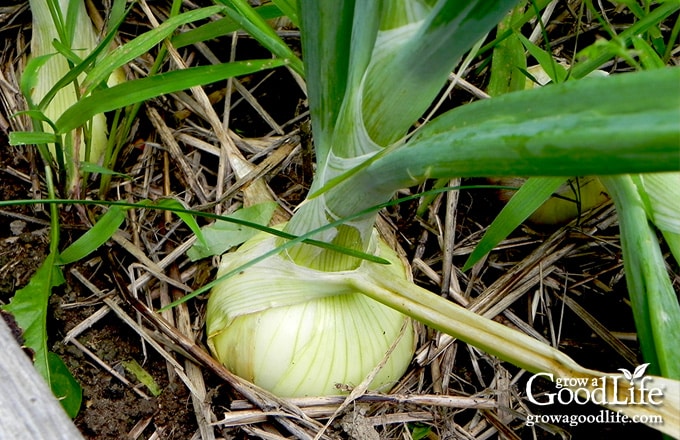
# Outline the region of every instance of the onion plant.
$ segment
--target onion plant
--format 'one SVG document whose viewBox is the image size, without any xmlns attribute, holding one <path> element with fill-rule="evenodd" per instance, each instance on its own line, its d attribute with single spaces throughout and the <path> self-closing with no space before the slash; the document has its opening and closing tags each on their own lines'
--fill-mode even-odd
<svg viewBox="0 0 680 440">
<path fill-rule="evenodd" d="M 531 372 L 549 372 L 558 377 L 599 377 L 605 374 L 583 368 L 552 347 L 475 314 L 413 284 L 402 276 L 403 264 L 387 251 L 375 231 L 376 212 L 373 208 L 390 199 L 396 191 L 431 179 L 490 176 L 558 176 L 548 195 L 569 175 L 608 175 L 606 182 L 620 182 L 623 174 L 678 171 L 680 70 L 673 68 L 574 81 L 506 95 L 456 108 L 413 130 L 445 84 L 450 73 L 473 44 L 483 39 L 517 1 L 511 0 L 406 0 L 381 2 L 300 0 L 297 8 L 316 155 L 316 174 L 307 197 L 283 229 L 294 236 L 304 236 L 384 257 L 392 264 L 386 266 L 309 244 L 296 244 L 242 271 L 242 265 L 285 244 L 285 239 L 259 235 L 222 259 L 220 279 L 209 300 L 207 314 L 208 342 L 216 357 L 236 373 L 285 396 L 337 393 L 336 384 L 357 385 L 367 377 L 374 389 L 389 386 L 410 362 L 411 329 L 403 314 L 463 340 Z M 655 379 L 667 386 L 669 399 L 662 408 L 622 408 L 629 412 L 661 412 L 668 422 L 661 429 L 669 433 L 678 428 L 677 407 L 678 381 Z M 370 373 L 388 353 L 384 374 Z M 236 12 L 246 7 L 245 1 L 225 1 Z M 625 213 L 625 200 L 616 206 Z M 666 5 L 670 13 L 679 7 Z"/>
<path fill-rule="evenodd" d="M 377 210 L 400 189 L 434 179 L 505 176 L 553 176 L 546 197 L 569 176 L 600 175 L 615 201 L 622 220 L 622 235 L 625 257 L 634 260 L 637 247 L 652 239 L 650 231 L 639 226 L 648 216 L 658 221 L 667 235 L 677 237 L 676 212 L 664 209 L 664 194 L 650 188 L 659 186 L 654 173 L 678 171 L 680 70 L 672 68 L 580 80 L 500 96 L 454 109 L 426 123 L 421 120 L 463 56 L 501 20 L 518 0 L 396 0 L 390 1 L 322 0 L 274 1 L 301 30 L 304 67 L 245 0 L 217 0 L 218 5 L 173 16 L 158 27 L 113 52 L 106 58 L 70 56 L 75 66 L 61 81 L 73 83 L 81 72 L 87 71 L 80 85 L 81 99 L 52 121 L 56 137 L 87 124 L 93 116 L 166 93 L 283 65 L 305 75 L 316 154 L 316 173 L 307 197 L 278 235 L 257 235 L 221 260 L 220 280 L 210 296 L 207 314 L 208 342 L 215 356 L 236 373 L 284 396 L 340 393 L 337 384 L 387 390 L 410 364 L 414 342 L 412 318 L 463 340 L 531 372 L 550 372 L 556 377 L 600 378 L 604 373 L 583 368 L 557 350 L 494 321 L 487 320 L 410 282 L 408 268 L 375 232 Z M 156 75 L 107 88 L 102 85 L 113 71 L 167 38 L 180 25 L 223 12 L 276 54 L 277 59 L 199 67 Z M 658 408 L 625 406 L 618 410 L 636 414 L 663 414 L 667 424 L 657 428 L 672 434 L 680 428 L 679 382 L 655 377 L 655 383 L 666 387 L 668 399 Z M 669 348 L 656 357 L 657 372 L 677 380 L 677 353 Z M 631 286 L 631 296 L 643 294 L 651 279 L 642 271 Z M 597 56 L 572 71 L 574 80 L 599 67 Z M 677 2 L 663 2 L 653 14 L 665 17 L 680 9 Z M 677 322 L 677 306 L 666 295 L 662 303 L 670 313 L 669 323 Z M 668 293 L 671 284 L 655 276 L 654 283 Z M 301 238 L 311 238 L 334 246 L 313 246 Z M 664 334 L 656 332 L 655 339 L 664 347 Z M 661 254 L 652 249 L 653 261 L 660 263 Z M 17 133 L 14 141 L 29 143 Z M 355 252 L 337 252 L 338 246 Z M 617 391 L 607 386 L 608 397 Z M 644 31 L 638 25 L 631 33 Z"/>
<path fill-rule="evenodd" d="M 37 123 L 47 134 L 50 157 L 42 149 L 44 160 L 55 161 L 66 175 L 69 189 L 74 191 L 81 162 L 100 164 L 108 146 L 108 130 L 106 118 L 103 113 L 96 114 L 84 125 L 62 137 L 54 135 L 53 123 L 71 106 L 80 100 L 83 92 L 78 84 L 86 77 L 83 73 L 69 83 L 59 82 L 73 70 L 73 66 L 89 56 L 99 44 L 98 35 L 88 15 L 83 0 L 31 0 L 29 4 L 32 16 L 31 63 L 23 80 L 25 94 Z M 110 86 L 118 84 L 124 80 L 124 72 L 117 68 L 107 79 Z M 100 57 L 105 56 L 105 51 L 100 53 Z"/>
</svg>

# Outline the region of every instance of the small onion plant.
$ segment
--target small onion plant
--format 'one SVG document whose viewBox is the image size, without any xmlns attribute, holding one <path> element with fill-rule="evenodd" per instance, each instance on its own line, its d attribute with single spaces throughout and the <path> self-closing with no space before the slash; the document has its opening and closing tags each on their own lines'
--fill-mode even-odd
<svg viewBox="0 0 680 440">
<path fill-rule="evenodd" d="M 31 110 L 30 115 L 39 117 L 36 121 L 47 134 L 47 139 L 53 136 L 52 142 L 47 143 L 49 154 L 42 154 L 47 162 L 54 161 L 66 174 L 67 186 L 70 191 L 74 191 L 81 163 L 86 162 L 100 164 L 107 150 L 109 141 L 106 117 L 103 113 L 96 114 L 84 125 L 63 136 L 54 135 L 54 124 L 68 108 L 82 99 L 83 92 L 78 85 L 85 79 L 85 74 L 81 74 L 68 83 L 64 82 L 64 77 L 73 72 L 73 66 L 89 56 L 99 44 L 99 38 L 82 0 L 30 0 L 29 5 L 32 14 L 31 67 L 26 69 L 27 73 L 35 69 L 35 74 L 25 75 L 22 81 Z M 108 85 L 112 86 L 124 82 L 124 72 L 118 68 L 108 77 Z M 102 52 L 100 58 L 106 55 Z"/>
<path fill-rule="evenodd" d="M 407 277 L 408 269 L 386 246 L 375 231 L 376 211 L 370 209 L 389 200 L 397 190 L 433 179 L 491 176 L 563 176 L 532 206 L 535 210 L 570 175 L 601 175 L 620 212 L 626 264 L 638 241 L 630 242 L 630 228 L 648 239 L 646 252 L 663 269 L 663 259 L 646 218 L 664 217 L 668 230 L 677 235 L 678 204 L 663 205 L 656 191 L 641 192 L 676 174 L 633 174 L 678 171 L 678 95 L 680 91 L 680 70 L 672 68 L 574 81 L 548 87 L 509 94 L 456 108 L 413 130 L 432 103 L 465 53 L 494 27 L 517 2 L 513 0 L 460 0 L 334 1 L 300 0 L 290 19 L 301 29 L 304 69 L 316 152 L 316 173 L 307 198 L 282 228 L 291 235 L 311 238 L 358 251 L 374 254 L 388 261 L 388 266 L 306 243 L 285 247 L 286 239 L 261 234 L 222 258 L 218 281 L 211 293 L 207 311 L 208 343 L 215 357 L 236 373 L 283 396 L 338 394 L 337 384 L 356 386 L 368 377 L 371 389 L 387 390 L 410 364 L 413 347 L 412 318 L 463 340 L 531 372 L 550 372 L 556 377 L 599 377 L 605 374 L 583 368 L 557 350 L 526 335 L 479 316 L 412 283 Z M 667 423 L 658 429 L 671 433 L 678 428 L 678 381 L 655 377 L 668 391 L 666 404 L 658 408 L 617 408 L 630 414 L 662 413 Z M 678 306 L 668 276 L 655 269 L 654 281 L 662 292 L 669 318 L 661 327 L 670 341 L 677 341 Z M 655 374 L 678 380 L 677 351 L 665 343 L 667 359 L 658 359 L 653 346 L 646 354 L 657 360 Z M 248 8 L 244 1 L 223 1 L 235 15 Z M 647 296 L 643 281 L 629 283 L 632 296 Z M 279 252 L 241 271 L 241 265 L 281 247 Z M 625 220 L 629 209 L 636 213 L 636 220 Z M 587 75 L 583 68 L 572 79 Z M 610 386 L 605 392 L 611 397 L 615 391 Z M 663 214 L 653 207 L 664 206 Z"/>
</svg>

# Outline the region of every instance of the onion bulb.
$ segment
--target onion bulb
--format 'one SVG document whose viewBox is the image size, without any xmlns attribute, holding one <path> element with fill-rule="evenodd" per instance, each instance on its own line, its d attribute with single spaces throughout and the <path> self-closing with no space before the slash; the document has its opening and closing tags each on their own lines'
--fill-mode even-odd
<svg viewBox="0 0 680 440">
<path fill-rule="evenodd" d="M 605 203 L 610 199 L 605 187 L 597 177 L 590 176 L 586 177 L 571 178 L 556 191 L 555 195 L 542 204 L 528 219 L 532 223 L 537 224 L 550 225 L 565 224 L 575 219 L 582 213 Z M 552 80 L 540 64 L 526 68 L 531 77 L 526 79 L 525 88 L 529 89 L 544 86 Z M 525 182 L 526 178 L 513 177 L 509 178 L 491 178 L 487 179 L 490 183 L 502 186 L 519 187 Z M 497 193 L 500 200 L 506 203 L 512 196 L 515 191 L 501 190 Z M 605 71 L 596 70 L 590 73 L 589 77 L 607 76 Z M 568 69 L 568 65 L 563 64 L 561 68 Z"/>
<path fill-rule="evenodd" d="M 601 205 L 610 199 L 606 189 L 597 177 L 589 176 L 569 179 L 566 183 L 560 186 L 553 197 L 544 202 L 528 219 L 531 223 L 546 225 L 556 225 L 568 223 L 576 218 L 582 213 Z M 489 182 L 496 185 L 514 187 L 519 187 L 527 180 L 523 178 L 488 178 Z M 506 202 L 514 195 L 515 191 L 509 190 L 498 190 L 498 196 L 501 201 Z"/>
<path fill-rule="evenodd" d="M 284 397 L 317 396 L 342 394 L 344 388 L 358 385 L 380 363 L 392 347 L 392 352 L 369 386 L 371 390 L 386 391 L 404 374 L 413 356 L 415 341 L 415 332 L 410 318 L 356 291 L 352 286 L 347 272 L 326 272 L 297 265 L 284 254 L 276 254 L 221 282 L 213 288 L 208 302 L 206 321 L 209 347 L 215 357 L 232 372 L 277 395 Z M 277 247 L 277 238 L 262 232 L 243 244 L 238 251 L 222 255 L 218 277 Z M 376 254 L 390 261 L 389 268 L 394 277 L 407 278 L 406 268 L 397 255 L 374 233 L 373 246 Z M 372 263 L 364 262 L 354 271 L 370 271 Z"/>
</svg>

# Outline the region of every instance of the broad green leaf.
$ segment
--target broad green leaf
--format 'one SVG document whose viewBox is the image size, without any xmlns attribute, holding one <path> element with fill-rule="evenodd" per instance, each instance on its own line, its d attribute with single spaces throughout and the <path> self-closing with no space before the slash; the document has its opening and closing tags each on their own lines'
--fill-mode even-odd
<svg viewBox="0 0 680 440">
<path fill-rule="evenodd" d="M 82 400 L 82 389 L 80 385 L 69 370 L 61 358 L 56 353 L 48 352 L 47 356 L 50 373 L 50 383 L 52 392 L 59 401 L 69 417 L 74 418 L 78 415 Z"/>
<path fill-rule="evenodd" d="M 47 382 L 51 383 L 47 344 L 47 317 L 48 301 L 52 288 L 60 285 L 65 281 L 61 270 L 56 263 L 56 255 L 51 253 L 41 265 L 25 287 L 17 291 L 9 304 L 3 308 L 13 314 L 17 323 L 24 331 L 23 336 L 25 341 L 25 345 L 35 351 L 34 364 L 38 372 L 45 378 Z"/>
<path fill-rule="evenodd" d="M 379 41 L 383 44 L 376 47 L 376 54 L 365 79 L 363 103 L 364 121 L 368 134 L 379 145 L 386 145 L 399 139 L 428 108 L 445 83 L 450 73 L 466 52 L 489 32 L 515 4 L 518 0 L 503 0 L 492 2 L 485 0 L 445 0 L 437 3 L 425 20 L 401 28 L 388 31 Z M 404 33 L 396 40 L 397 32 Z"/>
<path fill-rule="evenodd" d="M 558 176 L 593 175 L 669 171 L 677 171 L 680 167 L 678 152 L 680 104 L 680 68 L 667 68 L 658 70 L 571 81 L 549 87 L 513 93 L 459 107 L 437 118 L 418 132 L 410 142 L 386 154 L 325 194 L 328 206 L 335 215 L 343 216 L 359 211 L 389 198 L 396 189 L 411 186 L 429 178 L 496 176 Z"/>
<path fill-rule="evenodd" d="M 62 252 L 60 254 L 57 260 L 57 264 L 64 265 L 69 264 L 80 260 L 94 251 L 111 238 L 118 229 L 125 219 L 125 212 L 121 208 L 113 206 L 86 232 L 79 238 Z"/>
<path fill-rule="evenodd" d="M 284 65 L 286 60 L 254 60 L 196 67 L 173 71 L 149 77 L 125 82 L 110 88 L 97 90 L 90 95 L 82 99 L 65 111 L 55 124 L 59 132 L 63 134 L 83 124 L 95 115 L 120 108 L 165 94 L 175 92 L 199 85 L 205 85 L 236 76 L 248 74 Z"/>
<path fill-rule="evenodd" d="M 222 221 L 218 221 L 211 225 L 203 228 L 202 233 L 204 238 L 204 242 L 199 241 L 187 251 L 187 255 L 193 261 L 210 256 L 217 255 L 221 255 L 232 247 L 241 244 L 252 237 L 260 231 L 238 224 Z M 268 224 L 277 206 L 275 202 L 263 203 L 240 209 L 229 216 L 230 217 L 262 225 Z"/>
<path fill-rule="evenodd" d="M 565 177 L 538 177 L 528 179 L 504 207 L 489 227 L 480 241 L 466 261 L 462 270 L 466 271 L 503 240 L 544 203 L 560 186 L 565 181 Z"/>
</svg>

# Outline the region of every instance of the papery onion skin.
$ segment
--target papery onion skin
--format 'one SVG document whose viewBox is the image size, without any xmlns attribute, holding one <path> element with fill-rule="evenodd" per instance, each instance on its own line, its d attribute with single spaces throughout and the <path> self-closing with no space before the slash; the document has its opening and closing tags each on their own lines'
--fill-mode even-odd
<svg viewBox="0 0 680 440">
<path fill-rule="evenodd" d="M 371 390 L 386 391 L 404 374 L 413 356 L 415 341 L 415 332 L 410 318 L 357 292 L 352 292 L 348 280 L 350 272 L 325 272 L 302 268 L 278 255 L 267 259 L 224 281 L 214 288 L 208 303 L 207 318 L 208 344 L 214 356 L 232 372 L 282 397 L 317 396 L 342 394 L 344 388 L 358 385 L 380 362 L 395 340 L 401 337 L 390 357 L 370 385 Z M 224 255 L 217 276 L 224 274 L 276 245 L 276 239 L 266 234 L 260 234 L 245 244 L 239 251 Z M 313 289 L 318 286 L 317 298 L 291 299 L 294 295 L 286 295 L 286 290 L 293 288 L 289 280 L 291 267 L 299 268 L 301 289 Z M 397 256 L 383 242 L 378 247 L 380 256 L 391 261 L 390 267 L 395 277 L 406 278 L 405 268 Z M 249 305 L 241 306 L 249 301 L 268 289 L 281 290 L 262 302 L 256 299 Z M 367 270 L 371 263 L 364 263 L 357 270 Z M 271 301 L 270 307 L 260 310 L 267 301 Z"/>
</svg>

